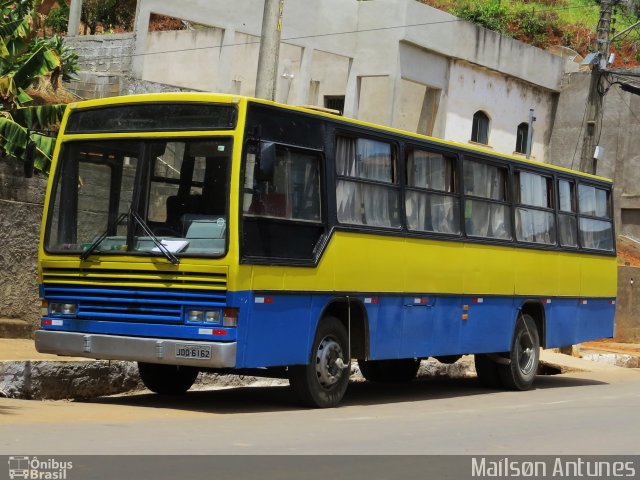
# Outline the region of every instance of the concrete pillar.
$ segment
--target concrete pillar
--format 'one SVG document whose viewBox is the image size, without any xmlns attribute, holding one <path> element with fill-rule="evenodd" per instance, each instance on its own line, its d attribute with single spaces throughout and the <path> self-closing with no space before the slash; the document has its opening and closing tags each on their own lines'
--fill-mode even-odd
<svg viewBox="0 0 640 480">
<path fill-rule="evenodd" d="M 284 0 L 265 0 L 263 18 L 256 84 L 256 97 L 271 100 L 275 99 L 277 80 L 278 64 Z"/>
<path fill-rule="evenodd" d="M 83 0 L 71 0 L 69 15 L 68 30 L 67 35 L 71 37 L 72 36 L 77 36 L 80 24 Z"/>
<path fill-rule="evenodd" d="M 149 26 L 151 11 L 147 8 L 140 6 L 137 14 L 134 28 L 135 38 L 135 44 L 132 61 L 132 73 L 135 78 L 142 79 L 143 77 L 144 66 L 147 41 Z"/>
<path fill-rule="evenodd" d="M 350 58 L 349 64 L 349 68 L 347 81 L 345 95 L 344 111 L 343 113 L 344 117 L 357 118 L 360 89 L 359 88 L 359 79 L 354 68 L 354 60 Z"/>
<path fill-rule="evenodd" d="M 308 103 L 309 90 L 311 79 L 311 75 L 313 60 L 314 49 L 310 47 L 304 47 L 302 51 L 300 66 L 299 70 L 292 81 L 292 92 L 290 95 L 290 103 L 293 105 L 302 105 Z"/>
<path fill-rule="evenodd" d="M 236 32 L 234 28 L 226 28 L 222 36 L 222 41 L 219 58 L 219 68 L 216 76 L 215 91 L 221 93 L 231 93 L 233 55 L 235 40 L 235 34 Z"/>
</svg>

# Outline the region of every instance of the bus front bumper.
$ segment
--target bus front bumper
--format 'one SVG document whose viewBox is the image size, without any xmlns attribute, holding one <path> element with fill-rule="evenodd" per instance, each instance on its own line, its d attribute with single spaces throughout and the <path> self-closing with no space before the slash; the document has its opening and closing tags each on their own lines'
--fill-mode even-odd
<svg viewBox="0 0 640 480">
<path fill-rule="evenodd" d="M 38 352 L 68 356 L 93 358 L 94 359 L 119 360 L 175 365 L 182 365 L 205 368 L 234 368 L 236 364 L 236 342 L 206 342 L 106 335 L 56 331 L 37 330 L 35 334 L 35 345 Z M 185 349 L 202 352 L 210 352 L 209 358 L 187 358 L 183 357 Z"/>
</svg>

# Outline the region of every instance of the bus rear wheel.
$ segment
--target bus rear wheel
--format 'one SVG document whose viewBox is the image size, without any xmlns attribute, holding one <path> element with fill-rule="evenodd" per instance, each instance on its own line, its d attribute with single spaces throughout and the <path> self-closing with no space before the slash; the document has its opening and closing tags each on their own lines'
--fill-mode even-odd
<svg viewBox="0 0 640 480">
<path fill-rule="evenodd" d="M 347 333 L 343 324 L 336 317 L 327 317 L 322 320 L 317 329 L 312 347 L 312 352 L 309 365 L 297 365 L 289 367 L 289 377 L 290 385 L 300 401 L 304 405 L 316 408 L 336 407 L 342 399 L 347 389 L 350 375 L 350 360 L 347 355 L 349 350 Z"/>
<path fill-rule="evenodd" d="M 540 353 L 540 347 L 539 334 L 535 322 L 531 316 L 527 314 L 521 314 L 517 320 L 511 347 L 508 364 L 503 365 L 499 365 L 499 372 L 501 381 L 505 388 L 512 390 L 529 390 L 532 386 L 538 369 Z"/>
<path fill-rule="evenodd" d="M 197 368 L 182 366 L 158 364 L 154 364 L 138 362 L 138 370 L 145 387 L 155 393 L 163 395 L 174 395 L 183 394 L 189 390 L 194 383 L 199 372 Z"/>
<path fill-rule="evenodd" d="M 380 360 L 370 360 L 358 359 L 358 363 L 362 376 L 368 381 L 373 382 L 404 383 L 412 381 L 416 377 L 420 364 L 420 359 L 402 359 Z"/>
</svg>

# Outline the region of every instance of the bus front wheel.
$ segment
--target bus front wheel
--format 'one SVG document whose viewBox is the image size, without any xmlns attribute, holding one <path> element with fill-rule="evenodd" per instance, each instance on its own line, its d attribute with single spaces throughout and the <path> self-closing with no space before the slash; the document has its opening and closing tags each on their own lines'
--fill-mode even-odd
<svg viewBox="0 0 640 480">
<path fill-rule="evenodd" d="M 289 380 L 291 386 L 301 403 L 307 406 L 318 408 L 336 407 L 342 399 L 347 389 L 350 375 L 350 360 L 348 356 L 349 349 L 347 332 L 343 324 L 336 317 L 327 317 L 320 322 L 315 335 L 309 365 L 297 365 L 289 367 Z"/>
<path fill-rule="evenodd" d="M 138 362 L 138 370 L 141 378 L 145 386 L 154 393 L 165 395 L 175 395 L 182 394 L 188 391 L 194 383 L 199 372 L 197 368 L 182 366 L 169 365 Z"/>
</svg>

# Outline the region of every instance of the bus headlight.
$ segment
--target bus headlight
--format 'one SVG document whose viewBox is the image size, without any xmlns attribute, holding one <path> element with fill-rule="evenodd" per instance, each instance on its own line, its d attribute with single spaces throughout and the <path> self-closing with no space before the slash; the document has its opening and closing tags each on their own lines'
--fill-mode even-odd
<svg viewBox="0 0 640 480">
<path fill-rule="evenodd" d="M 54 315 L 77 315 L 77 304 L 49 303 L 49 314 Z"/>
<path fill-rule="evenodd" d="M 187 321 L 192 322 L 202 322 L 203 318 L 203 311 L 201 310 L 188 310 L 187 313 Z"/>
<path fill-rule="evenodd" d="M 206 311 L 205 313 L 205 317 L 204 319 L 206 323 L 216 323 L 216 324 L 220 323 L 220 312 L 219 310 L 215 310 L 213 311 Z"/>
</svg>

